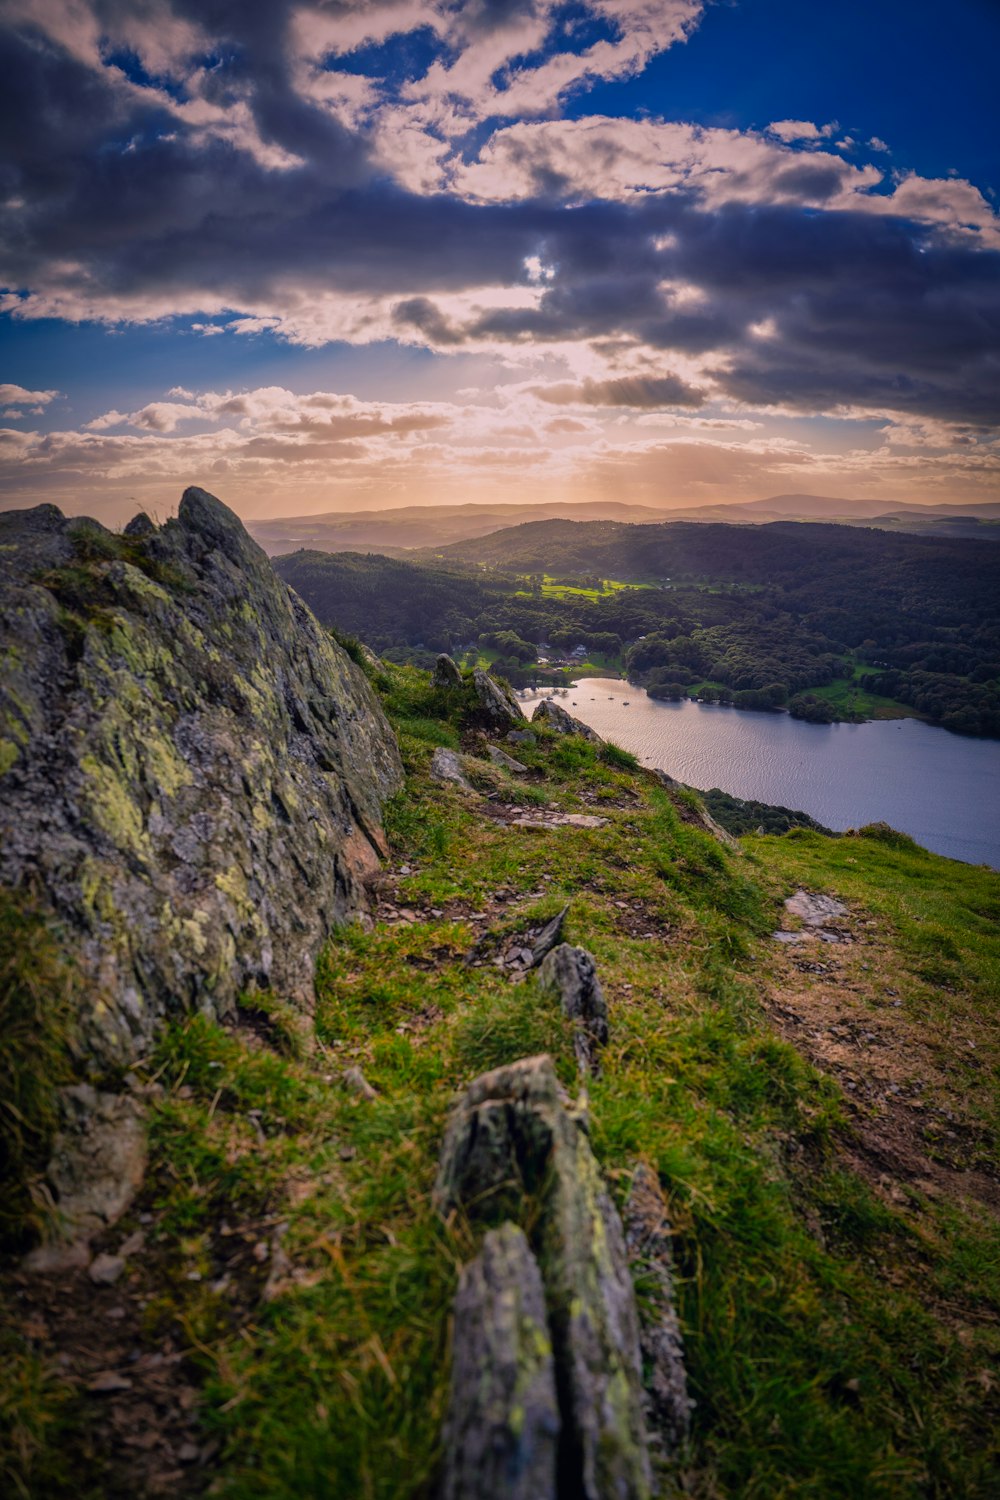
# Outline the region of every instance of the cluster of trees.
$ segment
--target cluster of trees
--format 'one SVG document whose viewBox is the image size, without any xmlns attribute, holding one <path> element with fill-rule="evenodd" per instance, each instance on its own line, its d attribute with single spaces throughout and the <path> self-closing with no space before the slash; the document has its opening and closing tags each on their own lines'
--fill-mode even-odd
<svg viewBox="0 0 1000 1500">
<path fill-rule="evenodd" d="M 868 691 L 905 703 L 930 720 L 958 733 L 1000 738 L 1000 667 L 992 679 L 984 681 L 919 669 L 906 672 L 893 669 L 881 672 L 863 673 L 859 684 Z"/>
<path fill-rule="evenodd" d="M 757 527 L 671 523 L 650 526 L 554 521 L 524 525 L 456 545 L 439 556 L 405 561 L 372 555 L 301 552 L 274 560 L 277 569 L 324 621 L 361 637 L 384 656 L 430 665 L 438 651 L 456 652 L 478 642 L 498 654 L 497 669 L 518 685 L 535 680 L 538 654 L 566 655 L 583 645 L 589 655 L 619 666 L 660 698 L 690 695 L 745 707 L 781 707 L 812 722 L 830 722 L 839 711 L 814 693 L 862 662 L 869 669 L 858 686 L 901 702 L 957 732 L 1000 736 L 1000 625 L 996 603 L 999 550 L 979 541 L 888 534 L 876 530 L 796 523 Z M 541 574 L 553 572 L 552 561 L 581 580 L 630 579 L 654 585 L 599 594 L 541 592 Z"/>
<path fill-rule="evenodd" d="M 761 603 L 756 595 L 740 624 L 695 627 L 690 634 L 676 634 L 661 629 L 632 646 L 625 657 L 630 679 L 643 683 L 649 690 L 706 683 L 731 692 L 715 701 L 736 701 L 741 695 L 766 693 L 771 707 L 784 703 L 789 694 L 804 688 L 826 685 L 845 669 L 835 641 L 802 626 L 793 617 Z"/>
<path fill-rule="evenodd" d="M 701 794 L 708 811 L 726 830 L 737 836 L 762 830 L 767 834 L 782 834 L 795 827 L 803 827 L 833 837 L 837 835 L 804 812 L 751 800 L 741 799 L 714 788 Z"/>
</svg>

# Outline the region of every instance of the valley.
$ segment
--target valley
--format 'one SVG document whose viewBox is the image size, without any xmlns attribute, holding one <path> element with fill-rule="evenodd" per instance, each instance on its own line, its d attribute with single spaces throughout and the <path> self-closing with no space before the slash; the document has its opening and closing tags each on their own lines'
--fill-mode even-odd
<svg viewBox="0 0 1000 1500">
<path fill-rule="evenodd" d="M 468 657 L 471 651 L 515 684 L 567 681 L 573 669 L 621 673 L 663 699 L 692 697 L 760 711 L 781 709 L 812 723 L 914 715 L 961 734 L 1000 737 L 1000 628 L 996 613 L 1000 552 L 964 539 L 930 539 L 821 524 L 781 522 L 751 528 L 720 524 L 533 521 L 406 560 L 354 553 L 295 552 L 275 559 L 275 567 L 329 626 L 360 636 L 391 659 L 430 666 L 438 650 Z"/>
</svg>

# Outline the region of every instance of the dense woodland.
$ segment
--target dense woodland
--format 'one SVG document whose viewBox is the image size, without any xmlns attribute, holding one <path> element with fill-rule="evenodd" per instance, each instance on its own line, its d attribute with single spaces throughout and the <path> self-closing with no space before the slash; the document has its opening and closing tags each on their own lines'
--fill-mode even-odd
<svg viewBox="0 0 1000 1500">
<path fill-rule="evenodd" d="M 591 659 L 619 667 L 656 696 L 675 699 L 690 694 L 742 708 L 788 710 L 815 723 L 864 714 L 863 706 L 834 689 L 850 680 L 855 692 L 892 700 L 956 732 L 1000 737 L 1000 555 L 975 541 L 893 535 L 875 530 L 796 523 L 748 527 L 678 523 L 635 525 L 554 521 L 525 524 L 406 562 L 374 555 L 299 552 L 276 560 L 276 566 L 326 623 L 363 638 L 389 658 L 427 663 L 434 653 L 480 647 L 516 685 L 533 679 L 539 654 L 556 655 L 584 648 Z"/>
</svg>

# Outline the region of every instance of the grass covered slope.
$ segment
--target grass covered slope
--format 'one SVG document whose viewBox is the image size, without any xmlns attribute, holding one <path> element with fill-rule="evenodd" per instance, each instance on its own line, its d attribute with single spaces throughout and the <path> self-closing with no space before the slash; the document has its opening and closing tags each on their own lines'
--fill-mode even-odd
<svg viewBox="0 0 1000 1500">
<path fill-rule="evenodd" d="M 465 695 L 432 690 L 425 674 L 391 667 L 379 682 L 402 747 L 408 782 L 386 818 L 392 860 L 373 888 L 373 923 L 344 928 L 318 961 L 315 1046 L 306 1045 L 276 996 L 248 1000 L 236 1029 L 193 1018 L 163 1035 L 156 1067 L 135 1083 L 152 1115 L 151 1173 L 143 1196 L 105 1248 L 142 1233 L 115 1285 L 7 1278 L 0 1412 L 4 1491 L 34 1497 L 210 1493 L 232 1500 L 431 1496 L 449 1373 L 450 1309 L 459 1269 L 477 1250 L 467 1226 L 438 1219 L 429 1199 L 451 1097 L 480 1071 L 544 1050 L 575 1091 L 572 1037 L 555 1004 L 493 961 L 513 939 L 571 903 L 566 937 L 593 952 L 610 1009 L 611 1039 L 590 1090 L 591 1144 L 619 1199 L 638 1160 L 654 1166 L 671 1203 L 680 1315 L 695 1407 L 692 1443 L 662 1490 L 707 1497 L 995 1495 L 998 1485 L 998 1170 L 996 1102 L 1000 876 L 932 856 L 884 828 L 834 840 L 802 829 L 728 850 L 702 829 L 693 794 L 665 789 L 621 751 L 547 733 L 518 751 L 526 777 L 472 763 L 479 799 L 429 779 L 433 747 L 481 749 Z M 776 944 L 769 934 L 787 919 L 780 900 L 800 886 L 841 898 L 840 943 Z M 603 827 L 521 828 L 513 819 L 541 808 L 603 816 Z"/>
</svg>

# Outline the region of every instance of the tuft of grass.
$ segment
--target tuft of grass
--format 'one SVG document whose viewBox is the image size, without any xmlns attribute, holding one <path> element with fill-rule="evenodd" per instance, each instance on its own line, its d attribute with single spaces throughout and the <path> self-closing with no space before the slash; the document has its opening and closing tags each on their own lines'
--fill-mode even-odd
<svg viewBox="0 0 1000 1500">
<path fill-rule="evenodd" d="M 607 765 L 619 770 L 636 770 L 639 766 L 639 761 L 637 756 L 621 747 L 612 741 L 608 740 L 601 746 L 600 758 Z"/>
</svg>

